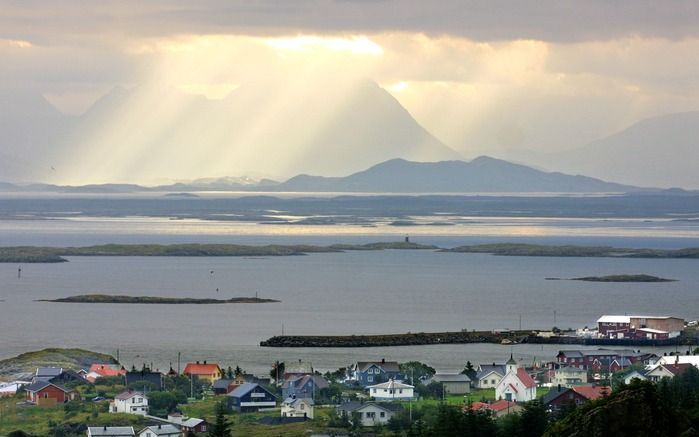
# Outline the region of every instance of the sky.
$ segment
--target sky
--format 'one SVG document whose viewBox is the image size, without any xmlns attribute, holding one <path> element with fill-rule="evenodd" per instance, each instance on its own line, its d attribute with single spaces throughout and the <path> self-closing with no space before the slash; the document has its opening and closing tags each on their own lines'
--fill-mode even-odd
<svg viewBox="0 0 699 437">
<path fill-rule="evenodd" d="M 339 90 L 355 79 L 371 79 L 393 95 L 423 127 L 466 159 L 484 154 L 516 157 L 569 150 L 614 133 L 642 119 L 669 113 L 699 110 L 699 4 L 694 1 L 554 1 L 374 0 L 122 1 L 0 1 L 0 88 L 40 94 L 65 114 L 79 115 L 116 86 L 166 89 L 170 88 L 216 100 L 249 83 L 274 83 L 269 92 L 333 94 L 332 102 L 348 98 Z M 173 177 L 203 176 L 206 169 L 183 170 Z M 294 169 L 269 171 L 269 176 L 288 176 Z M 299 111 L 291 106 L 273 113 Z M 144 152 L 135 146 L 123 154 Z M 82 147 L 91 148 L 89 137 Z M 158 135 L 158 126 L 148 130 Z"/>
</svg>

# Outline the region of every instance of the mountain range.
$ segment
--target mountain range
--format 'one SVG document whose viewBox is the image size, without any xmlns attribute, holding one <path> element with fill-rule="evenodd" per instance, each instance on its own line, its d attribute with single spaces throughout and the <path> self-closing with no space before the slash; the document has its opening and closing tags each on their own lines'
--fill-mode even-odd
<svg viewBox="0 0 699 437">
<path fill-rule="evenodd" d="M 281 183 L 270 180 L 256 181 L 232 178 L 197 180 L 192 182 L 148 187 L 129 184 L 111 184 L 72 186 L 63 186 L 40 184 L 21 186 L 6 183 L 0 185 L 0 190 L 83 193 L 186 192 L 215 191 L 324 192 L 385 193 L 545 193 L 601 193 L 646 191 L 638 187 L 607 182 L 585 176 L 546 172 L 501 160 L 483 156 L 471 161 L 414 162 L 401 159 L 389 160 L 344 177 L 331 177 L 299 175 Z"/>
</svg>

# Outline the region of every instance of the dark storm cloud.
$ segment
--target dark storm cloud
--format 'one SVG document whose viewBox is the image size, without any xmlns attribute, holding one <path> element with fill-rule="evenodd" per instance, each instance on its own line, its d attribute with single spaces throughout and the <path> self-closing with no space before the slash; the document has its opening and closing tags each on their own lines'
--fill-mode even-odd
<svg viewBox="0 0 699 437">
<path fill-rule="evenodd" d="M 421 0 L 265 0 L 154 1 L 146 2 L 129 0 L 96 2 L 3 1 L 0 17 L 0 37 L 24 39 L 46 43 L 70 36 L 113 34 L 149 36 L 164 36 L 183 33 L 231 33 L 276 34 L 294 32 L 364 32 L 401 31 L 446 34 L 487 41 L 519 39 L 537 39 L 555 42 L 570 42 L 611 39 L 631 35 L 676 39 L 699 35 L 699 2 L 688 0 L 666 1 L 642 0 L 567 1 L 553 0 L 517 1 L 491 0 L 484 1 L 454 0 L 431 1 Z"/>
</svg>

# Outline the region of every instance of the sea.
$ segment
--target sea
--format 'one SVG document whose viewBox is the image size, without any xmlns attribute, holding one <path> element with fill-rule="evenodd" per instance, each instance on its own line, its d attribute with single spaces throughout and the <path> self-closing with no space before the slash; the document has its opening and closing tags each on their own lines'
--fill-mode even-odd
<svg viewBox="0 0 699 437">
<path fill-rule="evenodd" d="M 65 264 L 0 264 L 0 359 L 48 347 L 77 347 L 117 355 L 126 366 L 145 364 L 163 370 L 194 360 L 217 362 L 261 375 L 267 374 L 273 361 L 309 361 L 318 371 L 334 370 L 360 360 L 422 361 L 442 371 L 462 370 L 465 363 L 504 362 L 511 353 L 524 364 L 553 359 L 562 346 L 474 344 L 355 348 L 264 348 L 258 343 L 274 335 L 340 335 L 474 330 L 576 328 L 591 327 L 602 314 L 654 314 L 680 316 L 688 320 L 699 320 L 699 260 L 544 257 L 515 257 L 419 250 L 385 250 L 270 257 L 70 257 Z M 0 245 L 79 246 L 110 243 L 163 243 L 318 244 L 404 241 L 450 247 L 471 244 L 513 242 L 673 249 L 699 246 L 699 222 L 658 219 L 573 219 L 480 217 L 451 226 L 418 224 L 412 226 L 298 225 L 152 217 L 82 217 L 0 220 Z M 279 303 L 197 305 L 75 304 L 36 301 L 90 293 L 223 299 L 244 296 L 277 299 Z M 662 283 L 600 283 L 548 279 L 607 275 L 612 274 L 648 274 L 676 280 Z M 650 349 L 662 354 L 677 348 Z"/>
</svg>

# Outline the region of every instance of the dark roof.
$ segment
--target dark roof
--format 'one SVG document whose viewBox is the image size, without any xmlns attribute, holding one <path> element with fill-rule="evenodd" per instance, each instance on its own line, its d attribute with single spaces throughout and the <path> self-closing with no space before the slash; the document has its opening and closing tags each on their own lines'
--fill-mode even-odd
<svg viewBox="0 0 699 437">
<path fill-rule="evenodd" d="M 216 380 L 213 384 L 213 388 L 216 389 L 227 389 L 228 385 L 233 382 L 233 380 L 227 379 L 218 379 L 220 380 Z"/>
<path fill-rule="evenodd" d="M 312 379 L 317 388 L 325 388 L 330 387 L 328 383 L 322 376 L 318 375 L 304 375 L 302 376 L 291 376 L 285 380 L 285 385 L 287 385 L 291 382 L 295 388 L 300 388 L 304 386 Z"/>
<path fill-rule="evenodd" d="M 260 385 L 255 383 L 244 383 L 228 394 L 228 396 L 240 398 L 257 388 L 261 389 L 273 396 L 273 394 L 266 389 Z"/>
<path fill-rule="evenodd" d="M 459 373 L 437 373 L 430 378 L 430 382 L 470 382 L 471 380 L 467 375 Z"/>
<path fill-rule="evenodd" d="M 367 370 L 370 366 L 375 365 L 381 368 L 387 372 L 399 372 L 399 364 L 395 361 L 371 361 L 367 362 L 357 362 L 357 371 L 363 372 Z"/>
<path fill-rule="evenodd" d="M 365 406 L 374 405 L 385 410 L 393 412 L 401 410 L 403 408 L 401 404 L 397 403 L 385 402 L 365 402 L 353 401 L 351 402 L 343 403 L 337 407 L 338 410 L 343 411 L 350 413 L 358 410 Z"/>
<path fill-rule="evenodd" d="M 542 404 L 548 404 L 552 402 L 558 398 L 567 394 L 574 391 L 569 388 L 563 387 L 559 389 L 557 387 L 553 387 L 542 399 Z"/>
<path fill-rule="evenodd" d="M 63 368 L 53 367 L 38 367 L 35 373 L 35 376 L 40 377 L 54 377 L 59 375 L 63 372 Z"/>
<path fill-rule="evenodd" d="M 124 426 L 120 427 L 114 426 L 100 426 L 96 427 L 90 427 L 88 428 L 90 435 L 95 436 L 135 436 L 135 432 L 133 427 L 129 426 Z"/>
<path fill-rule="evenodd" d="M 138 433 L 143 433 L 143 431 L 147 430 L 155 436 L 162 436 L 160 435 L 166 436 L 175 434 L 179 436 L 181 433 L 180 428 L 174 425 L 170 424 L 162 424 L 158 425 L 154 425 L 148 426 Z"/>
<path fill-rule="evenodd" d="M 266 416 L 257 421 L 259 424 L 268 425 L 280 425 L 292 423 L 298 423 L 310 420 L 305 417 L 290 417 L 270 416 Z"/>
<path fill-rule="evenodd" d="M 71 392 L 72 390 L 57 384 L 46 381 L 37 381 L 26 387 L 26 391 L 31 392 L 37 392 L 51 385 L 65 392 Z"/>
<path fill-rule="evenodd" d="M 493 365 L 489 364 L 484 365 L 482 364 L 479 366 L 481 370 L 476 374 L 476 379 L 480 380 L 485 376 L 491 372 L 495 372 L 501 376 L 505 375 L 506 366 L 503 364 L 497 364 Z"/>
</svg>

